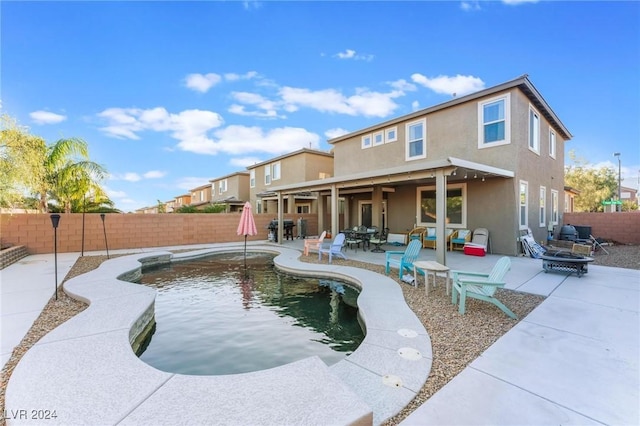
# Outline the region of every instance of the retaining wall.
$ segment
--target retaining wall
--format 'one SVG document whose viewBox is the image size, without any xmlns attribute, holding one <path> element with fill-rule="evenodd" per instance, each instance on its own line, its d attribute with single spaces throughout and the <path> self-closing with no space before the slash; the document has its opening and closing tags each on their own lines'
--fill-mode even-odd
<svg viewBox="0 0 640 426">
<path fill-rule="evenodd" d="M 244 236 L 238 236 L 236 232 L 240 217 L 240 213 L 198 214 L 172 214 L 105 214 L 104 226 L 99 214 L 86 214 L 84 218 L 84 251 L 105 250 L 105 230 L 108 249 L 121 249 L 229 242 L 243 240 Z M 3 245 L 25 246 L 30 254 L 49 253 L 54 252 L 54 233 L 49 214 L 0 214 L 0 235 Z M 57 252 L 81 252 L 83 237 L 83 214 L 79 213 L 62 214 L 57 231 Z M 266 240 L 268 236 L 267 225 L 275 217 L 271 214 L 254 214 L 258 235 L 248 236 L 247 240 Z M 295 224 L 300 217 L 307 220 L 307 235 L 317 235 L 318 222 L 316 214 L 285 214 L 284 219 L 293 219 Z M 294 237 L 298 229 L 294 228 Z"/>
<path fill-rule="evenodd" d="M 567 225 L 588 226 L 592 227 L 592 236 L 624 244 L 640 244 L 640 211 L 631 211 L 629 212 L 618 212 L 604 213 L 600 212 L 592 213 L 563 213 L 563 223 Z"/>
</svg>

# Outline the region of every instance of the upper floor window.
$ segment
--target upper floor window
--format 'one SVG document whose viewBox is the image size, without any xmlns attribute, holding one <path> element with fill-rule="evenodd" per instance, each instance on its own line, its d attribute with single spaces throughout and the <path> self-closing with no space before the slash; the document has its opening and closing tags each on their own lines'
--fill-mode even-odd
<svg viewBox="0 0 640 426">
<path fill-rule="evenodd" d="M 386 129 L 385 142 L 386 143 L 394 142 L 397 141 L 397 127 L 393 127 L 393 128 Z"/>
<path fill-rule="evenodd" d="M 549 131 L 549 154 L 552 158 L 556 158 L 556 134 L 551 128 Z"/>
<path fill-rule="evenodd" d="M 525 181 L 520 181 L 519 204 L 519 223 L 520 229 L 528 229 L 528 183 Z"/>
<path fill-rule="evenodd" d="M 277 162 L 272 165 L 272 180 L 279 180 L 281 177 L 281 163 L 279 162 Z"/>
<path fill-rule="evenodd" d="M 271 181 L 271 165 L 267 165 L 264 167 L 265 173 L 265 185 L 270 185 Z"/>
<path fill-rule="evenodd" d="M 219 194 L 223 194 L 222 193 L 227 191 L 227 180 L 225 179 L 219 182 Z"/>
<path fill-rule="evenodd" d="M 539 114 L 530 106 L 529 113 L 529 149 L 539 154 L 540 152 L 540 121 Z"/>
<path fill-rule="evenodd" d="M 250 187 L 253 188 L 255 187 L 255 169 L 251 169 L 253 170 L 250 170 Z"/>
<path fill-rule="evenodd" d="M 362 149 L 369 148 L 372 146 L 372 139 L 371 135 L 364 135 L 366 136 L 362 136 L 361 143 L 361 147 Z"/>
<path fill-rule="evenodd" d="M 510 143 L 510 93 L 506 95 L 494 98 L 478 103 L 478 120 L 479 124 L 478 133 L 478 148 L 482 148 L 506 144 Z"/>
<path fill-rule="evenodd" d="M 373 142 L 374 146 L 376 145 L 380 145 L 384 143 L 384 133 L 381 131 L 373 134 Z"/>
<path fill-rule="evenodd" d="M 423 118 L 422 120 L 409 123 L 406 124 L 406 160 L 412 160 L 426 157 L 426 122 Z"/>
</svg>

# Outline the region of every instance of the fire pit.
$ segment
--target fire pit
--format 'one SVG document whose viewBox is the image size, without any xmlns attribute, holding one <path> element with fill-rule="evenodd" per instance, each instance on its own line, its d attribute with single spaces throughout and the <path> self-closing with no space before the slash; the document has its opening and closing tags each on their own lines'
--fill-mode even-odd
<svg viewBox="0 0 640 426">
<path fill-rule="evenodd" d="M 588 263 L 593 262 L 594 259 L 583 255 L 573 253 L 569 251 L 560 251 L 556 252 L 547 252 L 541 256 L 545 273 L 552 271 L 575 273 L 580 277 L 588 272 Z"/>
</svg>

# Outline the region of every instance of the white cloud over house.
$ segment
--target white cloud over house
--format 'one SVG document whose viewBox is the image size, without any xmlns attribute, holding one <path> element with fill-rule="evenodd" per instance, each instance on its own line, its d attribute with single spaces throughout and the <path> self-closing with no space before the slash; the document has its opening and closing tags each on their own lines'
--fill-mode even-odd
<svg viewBox="0 0 640 426">
<path fill-rule="evenodd" d="M 485 88 L 485 84 L 480 78 L 472 76 L 462 76 L 464 75 L 448 76 L 442 75 L 432 78 L 430 78 L 418 73 L 414 73 L 411 77 L 412 81 L 439 94 L 455 96 L 460 96 L 481 90 Z"/>
</svg>

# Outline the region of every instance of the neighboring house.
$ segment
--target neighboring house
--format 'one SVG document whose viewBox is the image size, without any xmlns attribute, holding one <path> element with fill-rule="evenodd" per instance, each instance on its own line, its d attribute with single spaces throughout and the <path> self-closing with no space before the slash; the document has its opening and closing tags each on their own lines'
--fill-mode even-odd
<svg viewBox="0 0 640 426">
<path fill-rule="evenodd" d="M 176 207 L 176 199 L 172 199 L 174 200 L 171 200 L 164 202 L 164 212 L 167 213 L 172 213 Z"/>
<path fill-rule="evenodd" d="M 189 190 L 191 198 L 189 205 L 193 206 L 199 209 L 203 208 L 211 203 L 212 189 L 211 183 L 206 184 Z"/>
<path fill-rule="evenodd" d="M 157 206 L 146 207 L 140 208 L 136 210 L 135 211 L 136 214 L 157 214 L 158 212 L 158 206 L 156 205 Z"/>
<path fill-rule="evenodd" d="M 438 247 L 436 257 L 442 263 L 445 259 L 444 243 L 446 228 L 462 229 L 487 228 L 490 233 L 490 249 L 495 253 L 514 255 L 519 251 L 518 239 L 522 231 L 530 228 L 537 241 L 546 238 L 548 226 L 562 223 L 564 183 L 564 143 L 572 137 L 570 133 L 525 75 L 505 83 L 329 140 L 333 147 L 333 177 L 299 184 L 274 180 L 268 189 L 276 200 L 302 192 L 318 192 L 319 229 L 329 229 L 334 233 L 345 227 L 363 224 L 390 228 L 391 233 L 405 233 L 416 225 L 431 226 L 437 229 Z M 254 166 L 256 174 L 269 164 Z M 256 193 L 265 190 L 255 187 Z"/>
<path fill-rule="evenodd" d="M 577 189 L 573 188 L 569 186 L 564 186 L 564 212 L 571 213 L 575 211 L 574 208 L 575 199 L 581 192 Z"/>
<path fill-rule="evenodd" d="M 629 187 L 621 186 L 620 197 L 621 195 L 621 200 L 624 202 L 636 202 L 638 194 L 638 190 Z"/>
<path fill-rule="evenodd" d="M 212 193 L 211 200 L 213 204 L 224 204 L 226 208 L 225 212 L 237 212 L 241 210 L 245 202 L 250 200 L 249 176 L 249 172 L 237 172 L 218 178 L 210 180 Z"/>
<path fill-rule="evenodd" d="M 181 207 L 188 205 L 191 203 L 191 195 L 190 193 L 188 194 L 183 194 L 175 197 L 172 210 L 170 212 L 167 208 L 167 212 L 170 213 L 174 212 Z"/>
<path fill-rule="evenodd" d="M 332 153 L 304 148 L 294 152 L 279 156 L 257 164 L 247 167 L 249 174 L 250 199 L 255 208 L 256 213 L 278 214 L 278 196 L 271 188 L 277 186 L 295 184 L 329 178 L 333 175 L 334 163 L 334 157 Z M 318 194 L 314 192 L 303 189 L 289 193 L 283 199 L 283 213 L 317 213 L 317 206 Z"/>
</svg>

